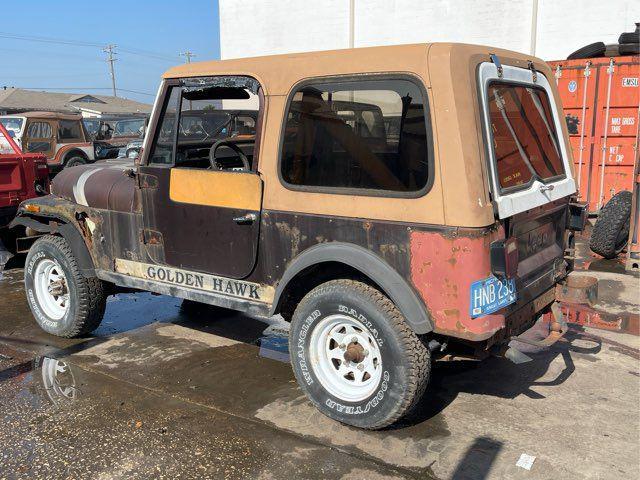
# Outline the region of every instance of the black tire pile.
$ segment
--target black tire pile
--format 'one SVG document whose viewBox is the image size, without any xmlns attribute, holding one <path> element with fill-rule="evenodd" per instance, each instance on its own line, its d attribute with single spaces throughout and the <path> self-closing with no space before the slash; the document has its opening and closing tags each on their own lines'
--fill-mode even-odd
<svg viewBox="0 0 640 480">
<path fill-rule="evenodd" d="M 636 55 L 640 54 L 640 23 L 636 23 L 636 29 L 632 32 L 624 32 L 619 36 L 617 44 L 612 44 L 606 45 L 602 42 L 596 42 L 583 47 L 570 54 L 566 59 L 580 59 Z"/>
</svg>

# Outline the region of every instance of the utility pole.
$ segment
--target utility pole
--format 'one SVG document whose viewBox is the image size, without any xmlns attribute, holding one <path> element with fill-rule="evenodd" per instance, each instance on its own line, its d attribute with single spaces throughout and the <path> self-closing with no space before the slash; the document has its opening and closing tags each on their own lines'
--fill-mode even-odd
<svg viewBox="0 0 640 480">
<path fill-rule="evenodd" d="M 117 46 L 112 44 L 108 44 L 102 51 L 108 54 L 107 62 L 108 62 L 110 66 L 110 72 L 112 83 L 113 97 L 117 97 L 116 83 L 115 76 L 114 67 L 114 63 L 116 60 L 114 57 L 114 50 Z"/>
<path fill-rule="evenodd" d="M 180 56 L 184 56 L 185 58 L 185 63 L 191 63 L 191 58 L 196 56 L 195 54 L 190 51 L 186 50 L 188 51 L 179 54 Z"/>
<path fill-rule="evenodd" d="M 538 19 L 538 6 L 539 0 L 533 0 L 532 9 L 532 15 L 530 45 L 530 53 L 532 56 L 536 56 L 537 41 Z"/>
</svg>

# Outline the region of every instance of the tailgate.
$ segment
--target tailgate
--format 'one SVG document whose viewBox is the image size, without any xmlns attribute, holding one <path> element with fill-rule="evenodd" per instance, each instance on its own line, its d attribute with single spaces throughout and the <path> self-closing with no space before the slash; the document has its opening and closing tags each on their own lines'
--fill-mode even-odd
<svg viewBox="0 0 640 480">
<path fill-rule="evenodd" d="M 566 275 L 566 263 L 564 259 L 568 204 L 575 190 L 566 139 L 563 135 L 562 118 L 554 100 L 555 91 L 542 73 L 522 68 L 499 65 L 499 60 L 494 59 L 495 63 L 482 63 L 479 70 L 479 83 L 483 93 L 482 98 L 491 177 L 490 187 L 498 218 L 504 227 L 508 242 L 515 241 L 517 248 L 517 271 L 511 273 L 515 278 L 520 303 L 530 301 L 552 287 L 558 278 Z"/>
</svg>

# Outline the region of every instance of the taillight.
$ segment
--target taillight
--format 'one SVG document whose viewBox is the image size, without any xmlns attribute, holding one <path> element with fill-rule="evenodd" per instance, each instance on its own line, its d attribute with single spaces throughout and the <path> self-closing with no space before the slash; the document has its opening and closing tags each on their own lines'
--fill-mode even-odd
<svg viewBox="0 0 640 480">
<path fill-rule="evenodd" d="M 491 270 L 494 276 L 501 278 L 511 278 L 516 277 L 518 265 L 518 256 L 517 241 L 515 237 L 502 240 L 497 240 L 491 243 L 490 248 L 490 252 Z"/>
</svg>

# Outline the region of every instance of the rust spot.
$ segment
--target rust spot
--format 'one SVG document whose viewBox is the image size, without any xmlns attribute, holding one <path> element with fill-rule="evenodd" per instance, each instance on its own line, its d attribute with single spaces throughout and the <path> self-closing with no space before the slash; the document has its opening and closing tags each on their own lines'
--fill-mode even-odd
<svg viewBox="0 0 640 480">
<path fill-rule="evenodd" d="M 453 316 L 454 317 L 459 317 L 460 315 L 460 313 L 458 309 L 445 309 L 444 312 L 445 315 L 449 317 Z"/>
<path fill-rule="evenodd" d="M 454 267 L 457 262 L 456 258 L 452 256 L 452 257 L 447 260 L 447 263 L 450 263 Z"/>
</svg>

